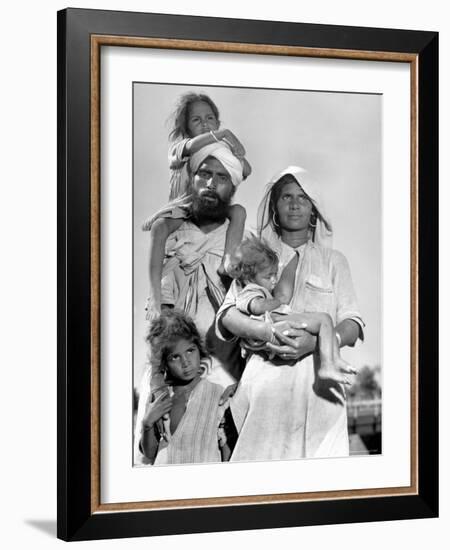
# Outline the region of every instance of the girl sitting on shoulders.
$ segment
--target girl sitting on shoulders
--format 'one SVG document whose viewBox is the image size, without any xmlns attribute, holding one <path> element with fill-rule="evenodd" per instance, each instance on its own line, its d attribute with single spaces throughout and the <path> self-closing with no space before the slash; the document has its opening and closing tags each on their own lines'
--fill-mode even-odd
<svg viewBox="0 0 450 550">
<path fill-rule="evenodd" d="M 178 229 L 189 216 L 191 200 L 189 185 L 190 181 L 189 166 L 190 157 L 205 146 L 218 142 L 224 143 L 241 162 L 243 179 L 247 178 L 251 172 L 251 167 L 245 157 L 245 149 L 234 133 L 227 129 L 220 129 L 219 110 L 208 95 L 190 92 L 181 96 L 172 117 L 173 127 L 169 136 L 172 142 L 169 152 L 170 182 L 169 203 L 146 221 L 143 225 L 144 232 L 150 230 L 150 261 L 149 265 L 150 291 L 147 306 L 147 320 L 151 320 L 161 312 L 161 280 L 166 242 L 170 235 Z M 221 276 L 231 270 L 230 261 L 231 255 L 242 240 L 246 216 L 245 208 L 237 203 L 229 206 L 228 215 L 230 222 L 227 232 L 223 259 L 218 271 Z"/>
</svg>

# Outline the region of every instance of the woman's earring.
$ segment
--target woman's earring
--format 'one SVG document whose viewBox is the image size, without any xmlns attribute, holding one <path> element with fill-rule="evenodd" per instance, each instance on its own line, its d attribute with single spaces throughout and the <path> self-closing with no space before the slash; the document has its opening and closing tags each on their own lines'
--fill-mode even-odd
<svg viewBox="0 0 450 550">
<path fill-rule="evenodd" d="M 312 229 L 316 228 L 317 224 L 317 217 L 315 216 L 311 216 L 310 218 L 309 225 Z"/>
<path fill-rule="evenodd" d="M 276 222 L 275 217 L 275 212 L 273 212 L 272 219 L 273 224 L 275 227 L 279 227 L 279 224 Z"/>
</svg>

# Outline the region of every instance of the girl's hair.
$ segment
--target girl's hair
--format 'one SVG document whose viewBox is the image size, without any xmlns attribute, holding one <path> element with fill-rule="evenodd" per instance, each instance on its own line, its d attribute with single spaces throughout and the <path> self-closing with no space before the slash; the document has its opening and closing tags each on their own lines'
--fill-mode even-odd
<svg viewBox="0 0 450 550">
<path fill-rule="evenodd" d="M 175 309 L 164 309 L 159 317 L 153 321 L 146 336 L 146 340 L 150 347 L 150 360 L 153 367 L 157 367 L 162 372 L 167 374 L 167 358 L 174 344 L 181 339 L 191 341 L 196 345 L 199 350 L 201 362 L 210 358 L 205 348 L 196 326 L 192 319 L 183 312 Z"/>
<path fill-rule="evenodd" d="M 296 183 L 301 189 L 301 186 L 295 177 L 290 174 L 286 174 L 274 183 L 270 192 L 268 219 L 267 224 L 262 229 L 266 227 L 270 224 L 275 232 L 280 236 L 281 234 L 281 228 L 279 224 L 278 215 L 276 208 L 276 204 L 281 196 L 284 186 L 290 183 Z M 313 204 L 311 217 L 314 224 L 317 217 L 317 210 Z"/>
<path fill-rule="evenodd" d="M 253 281 L 257 272 L 261 271 L 270 266 L 278 266 L 279 259 L 276 253 L 265 241 L 254 236 L 252 236 L 243 240 L 237 251 L 236 255 L 239 262 L 238 273 L 238 277 L 241 282 L 245 284 L 249 281 Z"/>
<path fill-rule="evenodd" d="M 187 128 L 188 126 L 188 119 L 190 106 L 196 102 L 205 102 L 210 106 L 219 124 L 220 124 L 219 115 L 219 111 L 215 103 L 206 94 L 200 93 L 189 92 L 182 95 L 179 99 L 176 107 L 170 118 L 172 124 L 172 128 L 169 134 L 169 138 L 171 141 L 175 141 L 180 138 L 189 137 Z"/>
</svg>

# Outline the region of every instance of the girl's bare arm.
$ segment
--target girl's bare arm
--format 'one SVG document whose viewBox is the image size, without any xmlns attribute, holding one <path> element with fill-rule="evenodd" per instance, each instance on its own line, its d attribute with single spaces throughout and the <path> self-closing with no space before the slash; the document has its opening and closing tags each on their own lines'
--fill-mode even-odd
<svg viewBox="0 0 450 550">
<path fill-rule="evenodd" d="M 208 132 L 189 139 L 186 143 L 184 147 L 183 156 L 189 156 L 195 153 L 203 147 L 210 144 L 220 141 L 220 131 L 216 131 L 212 132 Z"/>
<path fill-rule="evenodd" d="M 140 450 L 145 457 L 153 464 L 155 460 L 157 454 L 159 443 L 154 430 L 154 427 L 151 427 L 142 431 L 141 434 L 140 446 Z"/>
<path fill-rule="evenodd" d="M 157 421 L 161 419 L 164 415 L 169 413 L 172 405 L 172 401 L 168 393 L 162 393 L 152 403 L 151 401 L 146 404 L 146 411 L 142 421 L 141 428 L 140 450 L 153 464 L 158 450 L 159 443 L 155 431 L 155 425 Z"/>
<path fill-rule="evenodd" d="M 281 305 L 280 299 L 272 298 L 267 298 L 267 299 L 260 297 L 254 297 L 249 304 L 248 308 L 251 314 L 256 315 L 262 315 L 266 312 L 269 312 L 275 309 Z"/>
<path fill-rule="evenodd" d="M 191 155 L 203 147 L 210 144 L 221 140 L 229 146 L 235 156 L 242 158 L 245 156 L 245 148 L 235 135 L 229 129 L 223 129 L 221 130 L 216 130 L 208 132 L 192 138 L 186 142 L 183 153 L 187 156 Z M 250 166 L 248 164 L 247 170 Z"/>
</svg>

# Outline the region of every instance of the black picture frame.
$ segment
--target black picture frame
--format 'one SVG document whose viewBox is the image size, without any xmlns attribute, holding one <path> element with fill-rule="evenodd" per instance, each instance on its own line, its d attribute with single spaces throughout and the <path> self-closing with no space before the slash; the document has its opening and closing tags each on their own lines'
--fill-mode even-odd
<svg viewBox="0 0 450 550">
<path fill-rule="evenodd" d="M 58 511 L 57 536 L 64 540 L 80 540 L 267 528 L 436 517 L 438 513 L 438 59 L 438 34 L 434 32 L 276 22 L 78 9 L 68 9 L 58 12 L 58 375 Z M 92 170 L 92 36 L 148 38 L 195 41 L 199 50 L 205 42 L 282 47 L 298 47 L 324 51 L 324 55 L 358 57 L 363 52 L 378 52 L 410 55 L 415 62 L 417 91 L 415 148 L 417 152 L 416 238 L 418 247 L 412 246 L 417 278 L 416 313 L 412 310 L 411 327 L 418 334 L 417 417 L 417 494 L 332 499 L 322 498 L 309 501 L 270 502 L 259 504 L 233 504 L 130 511 L 124 506 L 121 511 L 108 512 L 97 508 L 92 489 L 98 483 L 97 472 L 92 460 L 92 433 L 98 420 L 93 417 L 92 394 L 98 381 L 93 379 L 91 366 L 98 349 L 92 339 L 92 265 L 97 261 L 92 244 L 92 217 L 96 215 L 92 205 L 92 182 L 96 175 Z"/>
</svg>

